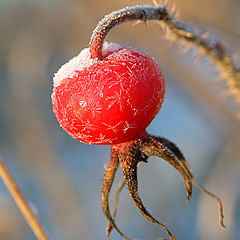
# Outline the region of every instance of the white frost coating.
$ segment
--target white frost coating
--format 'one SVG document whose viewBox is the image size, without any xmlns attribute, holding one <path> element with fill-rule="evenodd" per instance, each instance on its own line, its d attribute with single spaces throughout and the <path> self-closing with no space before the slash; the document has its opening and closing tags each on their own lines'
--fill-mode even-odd
<svg viewBox="0 0 240 240">
<path fill-rule="evenodd" d="M 118 50 L 119 49 L 123 47 L 118 44 L 114 43 L 113 42 L 109 43 L 105 41 L 103 45 L 102 52 L 103 57 L 105 55 L 109 52 L 113 52 Z"/>
<path fill-rule="evenodd" d="M 97 63 L 99 61 L 96 59 L 91 59 L 90 56 L 89 48 L 84 48 L 77 56 L 73 58 L 63 65 L 62 66 L 54 76 L 53 81 L 54 88 L 59 86 L 63 80 L 69 78 L 73 77 L 76 71 L 80 71 L 91 66 L 92 65 Z M 112 51 L 116 51 L 122 47 L 116 43 L 112 43 L 104 42 L 102 52 L 103 56 Z"/>
</svg>

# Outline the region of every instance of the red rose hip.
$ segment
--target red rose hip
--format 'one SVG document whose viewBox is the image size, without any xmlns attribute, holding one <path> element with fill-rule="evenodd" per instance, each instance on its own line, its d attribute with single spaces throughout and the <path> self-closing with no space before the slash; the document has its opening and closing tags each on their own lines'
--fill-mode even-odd
<svg viewBox="0 0 240 240">
<path fill-rule="evenodd" d="M 151 20 L 169 21 L 173 18 L 169 14 L 166 6 L 135 6 L 121 9 L 106 15 L 98 24 L 94 30 L 88 48 L 84 49 L 80 54 L 61 67 L 54 77 L 54 89 L 52 97 L 54 112 L 61 126 L 74 138 L 89 144 L 112 144 L 110 161 L 105 167 L 105 174 L 103 182 L 101 198 L 103 211 L 109 223 L 106 232 L 108 238 L 113 228 L 127 240 L 132 240 L 122 233 L 115 222 L 118 195 L 125 184 L 132 199 L 142 214 L 149 221 L 157 224 L 167 231 L 170 240 L 176 240 L 167 227 L 150 214 L 145 207 L 138 193 L 138 186 L 137 167 L 142 162 L 147 162 L 148 158 L 152 156 L 159 157 L 166 161 L 176 169 L 183 177 L 187 194 L 187 202 L 192 196 L 192 183 L 209 195 L 217 200 L 219 205 L 219 219 L 223 227 L 223 209 L 221 200 L 198 184 L 194 178 L 191 170 L 184 156 L 178 147 L 172 142 L 163 137 L 159 137 L 148 134 L 145 130 L 159 111 L 163 103 L 165 91 L 165 84 L 163 76 L 156 62 L 145 53 L 129 47 L 125 48 L 113 43 L 103 42 L 108 33 L 114 26 L 127 21 L 142 20 L 146 22 Z M 124 178 L 116 192 L 114 212 L 112 216 L 109 206 L 109 196 L 116 172 L 120 165 Z"/>
<path fill-rule="evenodd" d="M 53 106 L 55 114 L 60 124 L 70 135 L 76 139 L 89 144 L 115 144 L 124 142 L 132 139 L 142 134 L 161 108 L 164 99 L 165 87 L 164 78 L 156 62 L 148 55 L 136 49 L 130 48 L 124 48 L 116 44 L 105 42 L 103 48 L 103 60 L 91 59 L 89 49 L 85 49 L 77 56 L 64 65 L 57 73 L 54 78 L 54 90 L 52 96 Z"/>
</svg>

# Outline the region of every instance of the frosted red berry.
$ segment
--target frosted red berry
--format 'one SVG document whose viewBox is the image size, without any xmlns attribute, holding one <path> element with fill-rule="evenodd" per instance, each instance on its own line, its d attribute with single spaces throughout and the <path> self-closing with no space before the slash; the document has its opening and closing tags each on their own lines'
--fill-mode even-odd
<svg viewBox="0 0 240 240">
<path fill-rule="evenodd" d="M 154 118 L 159 111 L 164 99 L 165 87 L 164 79 L 160 69 L 157 64 L 150 56 L 143 52 L 132 48 L 124 48 L 116 44 L 110 43 L 105 43 L 103 49 L 103 60 L 90 59 L 89 49 L 85 49 L 76 57 L 62 67 L 55 76 L 54 81 L 54 90 L 52 96 L 53 106 L 55 114 L 60 124 L 73 138 L 89 144 L 113 144 L 125 142 L 136 137 L 144 131 Z"/>
<path fill-rule="evenodd" d="M 138 185 L 137 168 L 141 162 L 147 162 L 148 158 L 153 156 L 162 158 L 175 168 L 184 178 L 188 202 L 192 196 L 192 182 L 206 193 L 218 201 L 220 208 L 220 222 L 223 227 L 223 207 L 220 199 L 199 185 L 194 178 L 188 163 L 179 148 L 172 142 L 163 137 L 159 137 L 148 134 L 145 130 L 159 111 L 163 103 L 165 91 L 165 84 L 163 76 L 157 64 L 150 56 L 136 49 L 123 47 L 116 44 L 104 42 L 108 32 L 115 26 L 126 21 L 141 20 L 146 22 L 149 20 L 172 21 L 166 6 L 152 6 L 137 6 L 120 9 L 105 16 L 98 24 L 94 30 L 89 43 L 89 47 L 81 51 L 79 55 L 62 66 L 54 77 L 54 87 L 52 98 L 54 112 L 61 126 L 74 138 L 89 144 L 111 144 L 111 157 L 109 163 L 105 166 L 106 171 L 102 187 L 102 209 L 109 223 L 106 232 L 108 238 L 113 228 L 123 237 L 127 240 L 132 240 L 121 232 L 115 222 L 117 206 L 117 197 L 124 185 L 128 188 L 129 194 L 143 216 L 148 220 L 161 226 L 167 233 L 170 240 L 175 240 L 175 238 L 164 224 L 155 219 L 146 209 L 138 193 Z M 109 196 L 116 172 L 120 165 L 125 178 L 116 192 L 115 208 L 112 216 L 109 206 Z"/>
</svg>

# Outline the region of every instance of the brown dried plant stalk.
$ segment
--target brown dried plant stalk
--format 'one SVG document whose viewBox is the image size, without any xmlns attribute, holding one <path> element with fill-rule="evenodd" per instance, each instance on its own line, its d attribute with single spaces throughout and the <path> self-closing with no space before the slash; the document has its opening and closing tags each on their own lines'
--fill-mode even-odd
<svg viewBox="0 0 240 240">
<path fill-rule="evenodd" d="M 199 64 L 203 57 L 207 56 L 210 57 L 212 63 L 217 65 L 221 77 L 217 77 L 221 80 L 226 80 L 228 87 L 224 91 L 224 95 L 232 95 L 240 105 L 240 68 L 235 64 L 232 56 L 222 42 L 216 39 L 210 38 L 208 33 L 196 26 L 192 26 L 184 23 L 174 17 L 174 13 L 170 13 L 167 19 L 161 23 L 166 32 L 165 36 L 173 43 L 177 41 L 184 45 L 186 52 L 190 47 L 195 47 L 199 54 L 199 57 L 195 64 Z"/>
<path fill-rule="evenodd" d="M 0 176 L 8 189 L 13 198 L 22 214 L 26 220 L 33 232 L 39 240 L 47 240 L 49 239 L 46 234 L 43 228 L 37 219 L 26 200 L 25 199 L 18 186 L 15 180 L 11 174 L 7 167 L 4 163 L 3 159 L 0 156 Z"/>
</svg>

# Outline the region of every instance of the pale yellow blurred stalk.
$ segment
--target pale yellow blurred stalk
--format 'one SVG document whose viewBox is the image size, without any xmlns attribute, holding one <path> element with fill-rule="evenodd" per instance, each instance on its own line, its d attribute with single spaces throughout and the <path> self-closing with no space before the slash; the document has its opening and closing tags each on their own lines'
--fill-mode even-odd
<svg viewBox="0 0 240 240">
<path fill-rule="evenodd" d="M 17 205 L 22 214 L 26 220 L 28 224 L 36 236 L 39 240 L 47 240 L 49 239 L 43 229 L 43 228 L 34 214 L 29 205 L 25 199 L 18 186 L 15 180 L 11 174 L 7 167 L 4 163 L 3 159 L 0 156 L 0 175 L 2 179 L 9 191 Z"/>
</svg>

